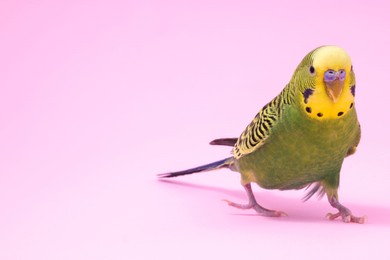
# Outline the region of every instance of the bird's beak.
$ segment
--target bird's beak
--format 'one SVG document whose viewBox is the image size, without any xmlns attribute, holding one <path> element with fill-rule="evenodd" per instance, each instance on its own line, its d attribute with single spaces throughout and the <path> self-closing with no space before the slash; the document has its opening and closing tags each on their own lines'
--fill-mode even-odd
<svg viewBox="0 0 390 260">
<path fill-rule="evenodd" d="M 326 91 L 328 95 L 334 103 L 336 103 L 340 96 L 342 92 L 343 86 L 344 81 L 337 78 L 337 79 L 334 80 L 330 82 L 325 82 L 326 87 Z"/>
</svg>

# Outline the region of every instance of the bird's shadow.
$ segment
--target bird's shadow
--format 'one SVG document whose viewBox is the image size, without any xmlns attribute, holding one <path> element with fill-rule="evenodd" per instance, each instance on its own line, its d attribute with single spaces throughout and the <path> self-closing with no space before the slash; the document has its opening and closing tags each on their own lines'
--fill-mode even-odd
<svg viewBox="0 0 390 260">
<path fill-rule="evenodd" d="M 255 192 L 255 196 L 261 200 L 261 205 L 273 209 L 282 210 L 288 214 L 288 218 L 272 218 L 276 221 L 299 222 L 316 222 L 327 221 L 324 217 L 326 213 L 331 212 L 336 213 L 336 210 L 331 207 L 326 201 L 311 201 L 304 203 L 310 205 L 305 205 L 295 198 L 281 197 L 274 195 L 276 194 L 264 192 Z M 357 215 L 361 214 L 367 217 L 369 225 L 370 224 L 390 226 L 390 207 L 380 205 L 371 205 L 355 203 L 348 203 L 347 207 L 351 209 L 353 213 Z M 226 196 L 237 198 L 238 202 L 246 203 L 247 199 L 245 191 L 233 190 L 220 187 L 196 184 L 174 180 L 160 179 L 160 181 L 166 183 L 188 188 L 221 193 Z M 232 213 L 233 215 L 252 216 L 259 216 L 253 211 L 243 211 L 239 213 Z"/>
</svg>

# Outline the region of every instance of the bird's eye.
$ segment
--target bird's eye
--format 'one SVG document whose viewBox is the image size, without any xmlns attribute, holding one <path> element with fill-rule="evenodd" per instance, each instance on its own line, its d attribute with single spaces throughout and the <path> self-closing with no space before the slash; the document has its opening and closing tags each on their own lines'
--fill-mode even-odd
<svg viewBox="0 0 390 260">
<path fill-rule="evenodd" d="M 314 75 L 315 71 L 315 68 L 312 66 L 311 65 L 309 69 L 310 73 L 310 74 Z"/>
</svg>

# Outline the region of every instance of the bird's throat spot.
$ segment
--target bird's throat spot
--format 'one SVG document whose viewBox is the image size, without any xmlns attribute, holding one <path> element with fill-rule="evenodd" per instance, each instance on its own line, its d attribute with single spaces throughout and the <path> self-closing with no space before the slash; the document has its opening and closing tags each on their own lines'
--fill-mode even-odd
<svg viewBox="0 0 390 260">
<path fill-rule="evenodd" d="M 313 112 L 312 108 L 310 107 L 306 107 L 305 110 L 308 114 L 312 114 Z M 319 112 L 315 114 L 318 118 L 320 118 L 324 117 L 324 113 L 320 112 Z M 339 111 L 337 114 L 337 117 L 342 117 L 345 113 L 343 111 Z M 351 103 L 350 108 L 351 110 L 353 106 L 353 103 Z"/>
<path fill-rule="evenodd" d="M 312 108 L 310 107 L 306 107 L 305 109 L 308 114 L 311 114 L 312 112 Z M 317 113 L 317 117 L 323 117 L 323 113 L 319 112 Z M 344 112 L 339 112 L 339 116 L 341 116 L 343 113 Z"/>
</svg>

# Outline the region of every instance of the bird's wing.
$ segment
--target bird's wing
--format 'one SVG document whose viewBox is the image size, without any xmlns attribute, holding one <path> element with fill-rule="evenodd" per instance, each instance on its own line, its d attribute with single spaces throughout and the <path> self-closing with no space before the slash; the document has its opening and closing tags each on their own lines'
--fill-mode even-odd
<svg viewBox="0 0 390 260">
<path fill-rule="evenodd" d="M 238 139 L 234 146 L 233 150 L 234 158 L 238 159 L 244 155 L 248 154 L 258 149 L 266 142 L 267 138 L 271 135 L 273 127 L 277 124 L 281 117 L 285 105 L 290 103 L 290 99 L 285 91 L 283 92 L 262 108 Z"/>
<path fill-rule="evenodd" d="M 349 148 L 345 157 L 347 157 L 354 154 L 356 152 L 357 148 L 357 147 L 359 144 L 361 136 L 361 132 L 360 123 L 359 125 L 358 132 L 357 132 L 353 145 Z"/>
</svg>

